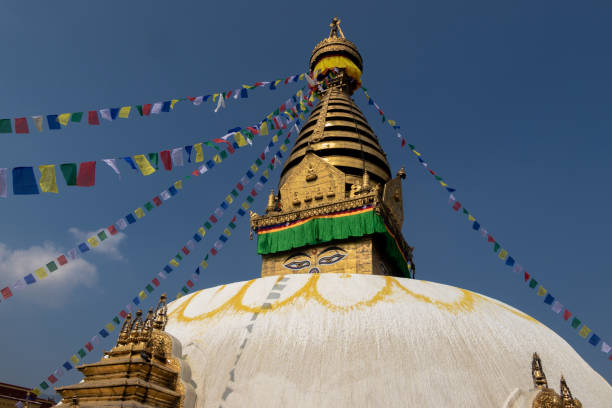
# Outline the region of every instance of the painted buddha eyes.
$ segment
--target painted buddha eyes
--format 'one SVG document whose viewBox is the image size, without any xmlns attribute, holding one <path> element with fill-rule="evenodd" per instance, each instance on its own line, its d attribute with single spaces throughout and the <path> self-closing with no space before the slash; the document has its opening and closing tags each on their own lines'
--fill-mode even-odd
<svg viewBox="0 0 612 408">
<path fill-rule="evenodd" d="M 315 265 L 323 266 L 335 264 L 343 259 L 347 256 L 346 251 L 338 247 L 330 247 L 320 253 L 316 261 Z M 300 270 L 314 266 L 311 256 L 305 253 L 298 253 L 286 259 L 283 265 L 285 268 L 293 270 Z M 315 267 L 316 271 L 318 274 L 318 269 Z"/>
</svg>

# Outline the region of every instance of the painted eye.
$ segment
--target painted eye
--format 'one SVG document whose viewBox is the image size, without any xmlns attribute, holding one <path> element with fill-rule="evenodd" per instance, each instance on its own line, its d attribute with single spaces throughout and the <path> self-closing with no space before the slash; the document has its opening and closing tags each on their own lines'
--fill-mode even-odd
<svg viewBox="0 0 612 408">
<path fill-rule="evenodd" d="M 320 258 L 318 262 L 319 265 L 328 265 L 333 264 L 343 259 L 346 255 L 344 254 L 336 253 L 336 254 Z"/>
<path fill-rule="evenodd" d="M 297 270 L 305 268 L 310 266 L 310 261 L 306 260 L 301 260 L 303 261 L 294 261 L 284 264 L 284 267 L 294 270 Z"/>
</svg>

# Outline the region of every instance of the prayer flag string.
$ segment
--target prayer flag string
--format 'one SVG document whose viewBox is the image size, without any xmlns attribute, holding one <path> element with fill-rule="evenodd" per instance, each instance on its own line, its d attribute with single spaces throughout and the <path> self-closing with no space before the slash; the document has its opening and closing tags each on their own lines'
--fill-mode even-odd
<svg viewBox="0 0 612 408">
<path fill-rule="evenodd" d="M 441 176 L 432 169 L 414 145 L 408 144 L 400 132 L 400 126 L 395 120 L 387 119 L 384 112 L 368 93 L 365 87 L 361 87 L 370 105 L 378 112 L 384 122 L 391 126 L 399 139 L 401 147 L 408 146 L 412 154 L 443 189 L 450 193 L 449 203 L 454 211 L 466 216 L 473 231 L 479 232 L 485 241 L 492 246 L 493 251 L 502 262 L 519 276 L 535 294 L 543 299 L 543 303 L 549 307 L 551 311 L 560 316 L 576 331 L 578 335 L 586 340 L 594 347 L 600 347 L 600 351 L 606 355 L 611 362 L 612 360 L 610 353 L 612 346 L 604 341 L 566 307 L 526 270 L 517 261 L 499 242 L 481 224 L 465 207 L 455 196 L 456 189 L 449 186 Z"/>
</svg>

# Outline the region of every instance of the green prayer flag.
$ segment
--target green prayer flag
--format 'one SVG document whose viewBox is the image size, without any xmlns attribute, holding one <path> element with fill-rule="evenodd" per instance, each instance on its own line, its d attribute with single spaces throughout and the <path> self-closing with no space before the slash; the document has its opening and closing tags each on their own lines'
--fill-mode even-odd
<svg viewBox="0 0 612 408">
<path fill-rule="evenodd" d="M 261 166 L 262 164 L 262 160 L 259 158 L 257 158 L 255 162 L 257 166 Z"/>
<path fill-rule="evenodd" d="M 146 289 L 149 293 L 152 293 L 154 290 L 153 286 L 151 284 L 147 284 Z"/>
<path fill-rule="evenodd" d="M 574 329 L 578 328 L 580 326 L 581 322 L 579 319 L 575 318 L 573 318 L 571 325 Z"/>
<path fill-rule="evenodd" d="M 71 116 L 71 122 L 81 122 L 83 114 L 83 112 L 73 112 Z"/>
<path fill-rule="evenodd" d="M 463 213 L 465 214 L 469 214 L 469 213 L 466 208 L 463 208 Z"/>
<path fill-rule="evenodd" d="M 268 164 L 268 169 L 273 170 L 274 167 L 272 163 Z"/>
<path fill-rule="evenodd" d="M 494 252 L 497 252 L 500 248 L 500 243 L 499 245 L 496 241 L 494 244 Z"/>
<path fill-rule="evenodd" d="M 177 259 L 180 261 L 182 260 L 182 257 L 178 252 L 175 257 Z"/>
<path fill-rule="evenodd" d="M 107 239 L 107 236 L 105 231 L 101 231 L 96 235 L 99 237 L 100 241 L 103 241 Z"/>
<path fill-rule="evenodd" d="M 386 119 L 386 118 L 383 114 L 382 118 L 382 122 L 384 123 Z"/>
<path fill-rule="evenodd" d="M 149 153 L 148 155 L 148 159 L 150 163 L 154 166 L 157 171 L 159 168 L 158 164 L 159 160 L 159 156 L 157 152 L 153 153 Z"/>
<path fill-rule="evenodd" d="M 82 348 L 76 353 L 80 356 L 78 357 L 84 358 L 86 356 L 86 352 Z"/>
<path fill-rule="evenodd" d="M 232 222 L 230 222 L 229 225 L 232 229 L 235 229 L 236 227 L 236 225 Z"/>
<path fill-rule="evenodd" d="M 409 148 L 412 150 L 416 149 L 415 148 L 415 146 L 411 144 L 408 144 Z"/>
<path fill-rule="evenodd" d="M 115 316 L 112 321 L 116 324 L 114 325 L 120 325 L 120 319 L 116 316 Z"/>
<path fill-rule="evenodd" d="M 529 287 L 533 289 L 534 288 L 537 286 L 538 282 L 534 279 L 532 278 L 529 283 Z"/>
<path fill-rule="evenodd" d="M 184 180 L 188 180 L 192 177 L 189 175 L 188 175 L 184 177 Z"/>
<path fill-rule="evenodd" d="M 183 286 L 182 290 L 186 295 L 189 291 L 189 289 L 185 286 Z"/>
<path fill-rule="evenodd" d="M 238 193 L 234 188 L 231 192 L 231 195 L 234 197 L 238 197 L 239 194 Z"/>
<path fill-rule="evenodd" d="M 47 269 L 51 272 L 53 272 L 58 269 L 58 268 L 55 262 L 53 261 L 50 262 L 46 264 Z"/>
<path fill-rule="evenodd" d="M 49 388 L 48 383 L 47 385 L 46 381 L 44 381 L 39 384 L 39 386 L 44 390 L 45 390 Z"/>
<path fill-rule="evenodd" d="M 152 211 L 154 207 L 154 205 L 150 202 L 148 202 L 144 204 L 145 209 L 148 211 Z"/>
<path fill-rule="evenodd" d="M 208 230 L 209 230 L 213 227 L 212 226 L 208 221 L 204 223 L 204 227 Z"/>
<path fill-rule="evenodd" d="M 136 107 L 138 111 L 140 116 L 143 116 L 143 112 L 142 105 L 136 105 Z"/>
<path fill-rule="evenodd" d="M 65 163 L 60 165 L 60 168 L 63 175 L 68 186 L 72 186 L 76 185 L 77 177 L 77 167 L 76 163 Z"/>
<path fill-rule="evenodd" d="M 228 156 L 227 152 L 226 150 L 222 150 L 220 153 L 220 155 L 222 159 L 226 159 Z"/>
<path fill-rule="evenodd" d="M 247 196 L 246 201 L 250 203 L 252 203 L 254 200 L 252 196 Z"/>
<path fill-rule="evenodd" d="M 434 176 L 437 181 L 439 181 L 444 180 L 439 176 Z"/>
<path fill-rule="evenodd" d="M 204 258 L 205 261 L 207 261 L 209 257 L 209 254 L 207 254 Z"/>
<path fill-rule="evenodd" d="M 12 133 L 11 119 L 0 119 L 0 133 Z"/>
<path fill-rule="evenodd" d="M 361 88 L 365 91 L 367 92 L 367 89 L 366 88 L 362 86 Z"/>
<path fill-rule="evenodd" d="M 278 115 L 280 114 L 280 110 L 277 108 L 273 113 L 273 115 Z"/>
</svg>

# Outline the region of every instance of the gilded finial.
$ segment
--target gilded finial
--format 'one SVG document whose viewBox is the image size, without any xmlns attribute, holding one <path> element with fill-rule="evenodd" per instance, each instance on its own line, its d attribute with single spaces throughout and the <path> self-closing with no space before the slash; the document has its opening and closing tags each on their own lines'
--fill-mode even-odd
<svg viewBox="0 0 612 408">
<path fill-rule="evenodd" d="M 337 38 L 345 38 L 345 37 L 340 27 L 341 20 L 337 17 L 333 17 L 332 21 L 330 24 L 330 33 L 329 37 L 332 38 L 336 37 Z"/>
<path fill-rule="evenodd" d="M 534 353 L 532 359 L 532 376 L 535 388 L 540 389 L 544 389 L 548 388 L 546 377 L 544 373 L 539 355 L 536 353 Z"/>
<path fill-rule="evenodd" d="M 121 329 L 117 342 L 116 346 L 128 344 L 131 328 L 131 321 L 132 317 L 131 313 L 128 313 L 124 322 Z"/>
<path fill-rule="evenodd" d="M 364 170 L 363 178 L 362 187 L 364 191 L 368 191 L 369 189 L 369 176 L 368 172 Z"/>
<path fill-rule="evenodd" d="M 267 211 L 268 213 L 274 211 L 276 207 L 276 201 L 274 191 L 274 189 L 271 189 L 268 197 L 268 201 L 266 209 L 266 213 Z"/>
<path fill-rule="evenodd" d="M 133 321 L 130 330 L 129 342 L 132 343 L 136 343 L 139 341 L 141 332 L 142 332 L 143 326 L 144 324 L 142 318 L 142 310 L 138 309 L 136 313 L 136 316 Z"/>
<path fill-rule="evenodd" d="M 563 403 L 563 408 L 581 408 L 582 406 L 581 402 L 577 399 L 573 397 L 571 392 L 563 376 L 561 376 L 560 385 L 560 391 Z"/>
<path fill-rule="evenodd" d="M 153 328 L 160 330 L 164 330 L 167 322 L 167 305 L 166 301 L 167 297 L 164 292 L 160 297 L 160 299 L 155 309 Z"/>
<path fill-rule="evenodd" d="M 402 180 L 405 179 L 406 179 L 406 175 L 405 168 L 403 167 L 401 167 L 396 174 L 396 176 L 401 178 Z"/>
</svg>

